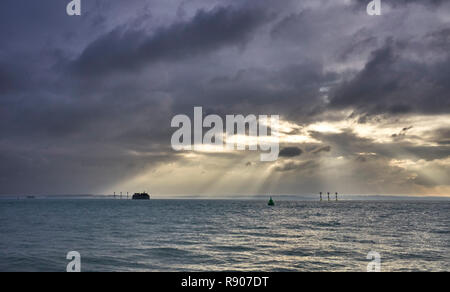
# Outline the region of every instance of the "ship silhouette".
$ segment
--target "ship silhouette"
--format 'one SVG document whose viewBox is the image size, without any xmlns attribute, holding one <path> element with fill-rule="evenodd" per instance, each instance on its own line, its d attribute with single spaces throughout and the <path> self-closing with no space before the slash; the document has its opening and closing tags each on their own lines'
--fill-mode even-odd
<svg viewBox="0 0 450 292">
<path fill-rule="evenodd" d="M 145 192 L 141 193 L 135 193 L 132 197 L 133 200 L 150 200 L 150 196 Z"/>
</svg>

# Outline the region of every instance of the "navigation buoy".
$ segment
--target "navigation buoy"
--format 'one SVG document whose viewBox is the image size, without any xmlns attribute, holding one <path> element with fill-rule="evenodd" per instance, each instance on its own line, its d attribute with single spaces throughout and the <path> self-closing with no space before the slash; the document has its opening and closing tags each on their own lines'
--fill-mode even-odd
<svg viewBox="0 0 450 292">
<path fill-rule="evenodd" d="M 268 206 L 274 206 L 275 205 L 273 200 L 271 196 L 270 199 L 268 203 Z"/>
</svg>

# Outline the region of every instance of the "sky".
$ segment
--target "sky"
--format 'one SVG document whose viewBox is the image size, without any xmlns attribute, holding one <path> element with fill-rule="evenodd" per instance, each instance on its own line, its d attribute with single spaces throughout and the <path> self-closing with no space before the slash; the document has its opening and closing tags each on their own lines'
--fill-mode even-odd
<svg viewBox="0 0 450 292">
<path fill-rule="evenodd" d="M 144 191 L 168 197 L 178 195 L 217 196 L 274 194 L 313 194 L 330 191 L 345 194 L 384 194 L 450 196 L 450 2 L 442 0 L 382 0 L 382 16 L 369 16 L 366 12 L 367 0 L 82 0 L 82 16 L 67 16 L 66 11 L 67 0 L 2 0 L 0 12 L 0 189 L 0 194 L 105 194 Z M 274 162 L 261 162 L 259 151 L 173 151 L 170 142 L 175 129 L 171 127 L 171 119 L 178 114 L 193 115 L 194 106 L 202 106 L 205 114 L 280 115 L 280 157 Z"/>
</svg>

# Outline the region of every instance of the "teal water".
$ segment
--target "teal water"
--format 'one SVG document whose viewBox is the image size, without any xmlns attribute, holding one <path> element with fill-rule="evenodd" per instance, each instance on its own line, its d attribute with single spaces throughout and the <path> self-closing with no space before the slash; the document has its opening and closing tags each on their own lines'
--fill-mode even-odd
<svg viewBox="0 0 450 292">
<path fill-rule="evenodd" d="M 267 201 L 196 200 L 159 200 L 143 201 L 100 199 L 56 199 L 10 200 L 0 200 L 0 271 L 66 271 L 66 254 L 70 251 L 78 251 L 81 255 L 81 271 L 366 271 L 368 252 L 373 250 L 381 254 L 381 266 L 383 271 L 450 271 L 450 202 L 420 201 L 356 201 L 326 202 L 276 201 L 276 207 L 267 207 Z"/>
</svg>

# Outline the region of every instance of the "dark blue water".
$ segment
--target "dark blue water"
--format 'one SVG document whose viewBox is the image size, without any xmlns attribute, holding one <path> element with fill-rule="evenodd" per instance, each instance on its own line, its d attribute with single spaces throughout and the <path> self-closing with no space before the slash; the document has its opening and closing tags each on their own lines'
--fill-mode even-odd
<svg viewBox="0 0 450 292">
<path fill-rule="evenodd" d="M 277 207 L 269 208 L 264 201 L 166 200 L 141 201 L 94 199 L 38 199 L 34 200 L 0 200 L 0 271 L 66 271 L 66 254 L 70 251 L 78 251 L 81 255 L 81 271 L 366 271 L 368 251 L 380 252 L 382 271 L 450 271 L 450 202 L 397 201 L 393 202 L 368 201 L 316 202 L 277 202 Z"/>
</svg>

